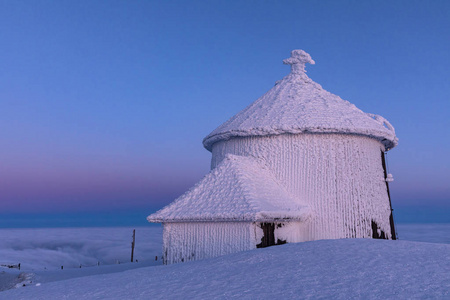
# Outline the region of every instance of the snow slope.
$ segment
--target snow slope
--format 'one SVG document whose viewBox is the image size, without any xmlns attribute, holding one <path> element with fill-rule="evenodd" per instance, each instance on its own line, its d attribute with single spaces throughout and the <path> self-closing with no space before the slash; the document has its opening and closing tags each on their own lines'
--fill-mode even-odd
<svg viewBox="0 0 450 300">
<path fill-rule="evenodd" d="M 393 241 L 366 239 L 344 239 L 340 240 L 324 240 L 279 246 L 243 252 L 206 260 L 172 265 L 143 268 L 113 274 L 90 276 L 0 292 L 0 299 L 194 299 L 226 299 L 230 298 L 249 299 L 285 299 L 322 298 L 345 299 L 353 298 L 362 299 L 448 299 L 450 295 L 450 245 L 402 241 Z"/>
</svg>

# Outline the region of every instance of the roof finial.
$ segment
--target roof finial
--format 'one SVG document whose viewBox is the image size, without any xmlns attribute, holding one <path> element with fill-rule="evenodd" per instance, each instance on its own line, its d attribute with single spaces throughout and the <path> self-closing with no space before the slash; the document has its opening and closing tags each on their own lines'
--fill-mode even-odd
<svg viewBox="0 0 450 300">
<path fill-rule="evenodd" d="M 305 66 L 306 63 L 315 64 L 315 62 L 311 57 L 309 54 L 302 50 L 293 50 L 291 53 L 291 57 L 284 60 L 283 61 L 284 64 L 288 64 L 291 65 L 291 73 L 296 74 L 302 74 L 306 73 Z"/>
</svg>

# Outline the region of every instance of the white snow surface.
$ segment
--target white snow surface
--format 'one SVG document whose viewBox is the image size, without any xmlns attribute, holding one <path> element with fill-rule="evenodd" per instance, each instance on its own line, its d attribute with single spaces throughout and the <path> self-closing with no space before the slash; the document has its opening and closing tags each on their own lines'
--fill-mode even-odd
<svg viewBox="0 0 450 300">
<path fill-rule="evenodd" d="M 307 76 L 304 70 L 304 64 L 314 62 L 307 53 L 301 50 L 293 50 L 291 58 L 284 60 L 284 62 L 291 65 L 291 73 L 276 83 L 274 87 L 261 97 L 213 131 L 203 141 L 204 147 L 210 151 L 214 143 L 234 137 L 261 136 L 285 134 L 314 133 L 338 133 L 364 135 L 378 140 L 383 143 L 387 150 L 396 146 L 398 142 L 393 126 L 381 116 L 364 113 L 353 104 L 325 90 Z"/>
<path fill-rule="evenodd" d="M 140 263 L 128 263 L 78 268 L 65 267 L 63 271 L 58 268 L 59 252 L 63 252 L 66 257 L 79 262 L 80 254 L 86 254 L 85 249 L 91 249 L 90 255 L 82 255 L 89 260 L 93 254 L 96 260 L 101 259 L 100 253 L 108 253 L 108 257 L 128 258 L 129 243 L 130 228 L 65 228 L 43 229 L 0 229 L 0 257 L 3 262 L 15 263 L 23 262 L 23 270 L 0 268 L 0 291 L 25 284 L 27 290 L 31 285 L 45 288 L 31 292 L 13 291 L 6 293 L 0 292 L 0 299 L 35 299 L 29 294 L 36 293 L 37 297 L 51 299 L 65 298 L 59 296 L 79 283 L 73 283 L 71 279 L 88 276 L 91 284 L 85 288 L 80 287 L 73 291 L 69 299 L 74 298 L 73 293 L 87 299 L 97 299 L 109 293 L 101 288 L 109 288 L 106 281 L 112 278 L 116 290 L 125 289 L 133 285 L 127 278 L 129 273 L 132 278 L 137 275 L 144 277 L 151 275 L 156 282 L 151 284 L 150 288 L 157 284 L 155 279 L 164 268 L 158 268 L 159 272 L 145 266 L 162 264 L 160 260 L 143 262 L 141 260 L 148 256 L 152 257 L 155 249 L 159 252 L 161 248 L 161 227 L 137 227 L 137 237 L 136 252 Z M 406 240 L 450 244 L 450 224 L 400 224 L 396 227 L 402 242 Z M 409 256 L 409 250 L 402 247 L 394 251 L 405 256 L 405 265 L 388 266 L 383 272 L 393 272 L 388 276 L 393 280 L 398 280 L 405 286 L 396 291 L 400 298 L 416 298 L 407 286 L 406 280 L 400 277 L 408 272 L 402 268 L 411 268 L 411 264 L 416 264 L 414 256 Z M 161 290 L 169 285 L 164 282 L 162 287 L 148 293 L 149 284 L 145 283 L 127 297 L 109 297 L 114 298 L 145 298 L 145 294 L 154 295 L 155 298 L 173 298 L 171 294 Z M 62 247 L 46 252 L 32 251 L 47 247 L 49 242 L 61 245 L 65 242 L 83 244 L 83 248 L 76 251 L 67 251 L 70 247 Z M 447 257 L 433 250 L 422 259 L 429 260 L 428 256 L 437 254 L 436 259 L 444 262 L 442 266 L 434 271 L 448 277 L 448 272 L 445 272 Z M 309 254 L 305 258 L 318 262 L 317 270 L 308 268 L 306 275 L 318 273 L 320 268 L 324 268 L 321 262 L 323 252 L 319 251 L 316 258 Z M 179 273 L 176 277 L 176 282 L 171 286 L 181 290 L 185 288 L 181 278 L 185 269 L 168 269 Z M 431 295 L 423 296 L 430 288 L 424 283 L 420 285 L 424 292 L 418 293 L 418 298 L 446 298 Z M 335 295 L 340 292 L 339 287 L 346 287 L 344 279 L 338 278 L 334 283 Z M 207 288 L 218 283 L 209 281 L 205 274 L 204 282 L 198 285 L 197 289 Z M 432 270 L 424 269 L 413 276 L 426 278 Z M 410 249 L 422 248 L 423 243 L 410 243 Z M 313 281 L 304 279 L 305 290 L 310 289 Z M 310 297 L 316 298 L 325 297 L 320 291 Z M 98 285 L 98 296 L 93 295 L 94 285 Z M 235 265 L 237 270 L 245 265 L 245 261 Z M 285 263 L 285 258 L 280 258 L 280 269 Z M 255 288 L 250 280 L 247 285 L 250 290 Z M 279 269 L 275 268 L 274 278 L 278 278 Z M 100 274 L 118 273 L 105 278 Z M 355 265 L 353 272 L 365 273 L 365 270 L 357 270 Z M 440 286 L 441 291 L 448 291 L 448 287 Z M 141 268 L 128 273 L 123 272 L 134 268 Z M 215 273 L 213 264 L 208 272 Z M 337 258 L 333 251 L 327 255 Z M 222 278 L 224 286 L 228 283 L 227 279 Z M 194 266 L 198 272 L 197 264 L 190 264 L 186 266 Z M 380 252 L 390 250 L 386 248 L 380 248 Z M 365 251 L 365 247 L 360 246 L 359 251 Z M 387 265 L 383 263 L 377 267 L 382 268 Z M 101 247 L 102 251 L 91 251 Z M 211 298 L 222 298 L 218 294 Z M 426 249 L 434 249 L 430 244 Z M 349 251 L 345 246 L 341 251 Z M 247 293 L 243 286 L 242 294 Z M 384 256 L 373 258 L 381 260 Z M 241 272 L 248 272 L 243 267 Z M 277 246 L 273 249 L 284 249 Z M 51 288 L 46 286 L 52 282 Z M 292 285 L 286 285 L 292 290 Z M 125 279 L 120 282 L 119 277 Z M 176 225 L 183 223 L 170 223 Z M 321 278 L 316 276 L 317 281 Z M 211 278 L 217 280 L 216 276 Z"/>
<path fill-rule="evenodd" d="M 147 218 L 151 222 L 213 221 L 217 222 L 224 221 L 272 221 L 276 219 L 285 219 L 301 221 L 307 220 L 310 215 L 310 210 L 304 205 L 298 203 L 275 178 L 271 171 L 262 161 L 254 158 L 227 154 L 218 166 L 209 173 L 191 189 L 169 205 Z"/>
<path fill-rule="evenodd" d="M 366 239 L 342 239 L 340 240 L 323 240 L 278 246 L 242 252 L 210 259 L 166 266 L 147 267 L 118 273 L 83 277 L 73 279 L 47 283 L 1 292 L 0 299 L 231 299 L 434 299 L 448 299 L 450 295 L 450 245 L 402 241 L 393 241 Z"/>
</svg>

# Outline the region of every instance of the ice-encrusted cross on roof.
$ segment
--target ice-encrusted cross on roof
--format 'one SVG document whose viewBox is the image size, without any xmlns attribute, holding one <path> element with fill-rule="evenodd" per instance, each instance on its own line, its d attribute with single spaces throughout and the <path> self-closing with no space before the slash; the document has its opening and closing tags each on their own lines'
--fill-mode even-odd
<svg viewBox="0 0 450 300">
<path fill-rule="evenodd" d="M 302 74 L 306 73 L 305 67 L 306 63 L 315 64 L 315 62 L 308 53 L 302 50 L 293 50 L 291 53 L 291 57 L 283 60 L 283 63 L 286 64 L 291 65 L 291 73 L 296 74 Z"/>
</svg>

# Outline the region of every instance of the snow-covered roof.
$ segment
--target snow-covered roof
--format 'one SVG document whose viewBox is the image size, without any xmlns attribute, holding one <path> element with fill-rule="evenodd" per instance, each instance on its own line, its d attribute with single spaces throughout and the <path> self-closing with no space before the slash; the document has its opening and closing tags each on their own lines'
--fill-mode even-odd
<svg viewBox="0 0 450 300">
<path fill-rule="evenodd" d="M 253 158 L 228 154 L 223 161 L 192 188 L 172 203 L 147 218 L 148 222 L 172 222 L 195 221 L 263 221 L 286 220 L 306 220 L 309 216 L 309 209 L 291 196 L 281 184 L 276 180 L 271 172 L 262 161 Z"/>
<path fill-rule="evenodd" d="M 204 147 L 211 151 L 213 144 L 219 141 L 237 137 L 275 135 L 286 133 L 296 134 L 301 133 L 341 133 L 365 135 L 376 139 L 383 143 L 388 150 L 396 146 L 398 142 L 393 126 L 381 116 L 365 113 L 349 102 L 325 90 L 306 75 L 305 63 L 315 64 L 309 54 L 301 50 L 293 50 L 290 58 L 283 60 L 285 64 L 291 65 L 291 73 L 276 83 L 276 85 L 263 96 L 224 123 L 208 135 L 203 141 Z"/>
</svg>

